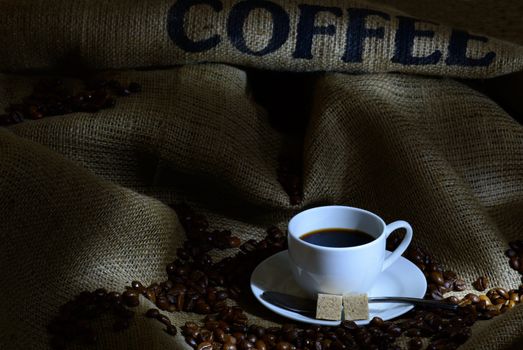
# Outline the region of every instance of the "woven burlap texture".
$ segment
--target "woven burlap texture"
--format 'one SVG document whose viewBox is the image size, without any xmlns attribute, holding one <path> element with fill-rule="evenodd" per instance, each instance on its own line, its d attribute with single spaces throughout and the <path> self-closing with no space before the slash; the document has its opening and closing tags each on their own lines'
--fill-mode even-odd
<svg viewBox="0 0 523 350">
<path fill-rule="evenodd" d="M 511 42 L 519 44 L 523 44 L 523 38 L 521 34 L 523 31 L 523 23 L 521 20 L 521 14 L 523 10 L 523 3 L 518 0 L 500 0 L 496 1 L 486 0 L 441 0 L 437 1 L 427 0 L 367 0 L 371 3 L 378 7 L 387 7 L 402 11 L 414 17 L 420 18 L 446 24 L 453 27 L 465 29 L 485 35 Z"/>
<path fill-rule="evenodd" d="M 479 78 L 497 76 L 523 69 L 523 48 L 519 45 L 494 38 L 463 37 L 462 33 L 453 39 L 453 28 L 446 25 L 445 16 L 440 14 L 438 22 L 408 19 L 408 14 L 377 4 L 356 0 L 269 0 L 248 2 L 236 0 L 184 1 L 160 0 L 133 1 L 123 0 L 76 0 L 74 4 L 67 0 L 11 0 L 0 2 L 0 47 L 10 54 L 0 55 L 0 71 L 45 70 L 62 66 L 67 60 L 80 60 L 97 69 L 129 68 L 172 65 L 201 62 L 217 62 L 277 70 L 298 71 L 381 72 L 405 72 L 421 74 Z M 468 62 L 482 59 L 494 55 L 488 63 Z M 484 28 L 476 25 L 474 29 L 482 34 Z M 485 12 L 486 17 L 498 18 L 493 13 Z M 471 30 L 465 26 L 458 26 L 458 30 Z M 443 13 L 452 13 L 451 5 Z"/>
<path fill-rule="evenodd" d="M 519 279 L 503 254 L 509 240 L 521 237 L 523 225 L 523 128 L 486 96 L 454 80 L 396 75 L 321 75 L 314 86 L 311 116 L 304 144 L 304 203 L 291 208 L 287 196 L 276 180 L 277 157 L 283 146 L 282 135 L 270 128 L 265 110 L 253 101 L 246 73 L 240 69 L 222 65 L 198 65 L 158 71 L 122 72 L 111 75 L 122 81 L 137 81 L 143 85 L 143 93 L 119 99 L 116 108 L 93 114 L 80 113 L 27 122 L 0 131 L 0 254 L 2 287 L 0 341 L 1 349 L 47 349 L 46 322 L 58 312 L 58 307 L 80 291 L 102 287 L 119 290 L 136 278 L 144 283 L 163 280 L 165 264 L 172 261 L 185 236 L 173 210 L 165 205 L 186 199 L 208 215 L 211 227 L 229 227 L 242 239 L 263 237 L 264 229 L 273 223 L 284 229 L 287 218 L 305 206 L 332 203 L 359 206 L 376 212 L 387 220 L 406 219 L 414 228 L 414 241 L 430 250 L 445 266 L 458 272 L 468 283 L 485 273 L 494 286 L 517 287 Z M 154 349 L 187 347 L 179 334 L 175 339 L 165 334 L 160 324 L 140 316 L 151 305 L 144 299 L 133 327 L 123 334 L 101 331 L 100 349 Z M 516 348 L 523 329 L 523 308 L 519 307 L 491 321 L 478 322 L 465 349 L 497 349 Z M 30 91 L 33 80 L 24 76 L 3 75 L 0 80 L 0 108 Z M 250 314 L 251 321 L 266 324 L 280 320 L 256 307 Z M 192 314 L 178 313 L 169 315 L 175 325 L 202 318 Z"/>
</svg>

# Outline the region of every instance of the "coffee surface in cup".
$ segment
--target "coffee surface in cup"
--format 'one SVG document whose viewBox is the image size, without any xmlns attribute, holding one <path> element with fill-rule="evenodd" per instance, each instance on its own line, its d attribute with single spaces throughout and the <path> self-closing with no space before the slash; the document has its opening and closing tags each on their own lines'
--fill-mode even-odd
<svg viewBox="0 0 523 350">
<path fill-rule="evenodd" d="M 366 244 L 374 240 L 375 238 L 369 234 L 360 230 L 344 228 L 328 228 L 326 229 L 322 229 L 309 232 L 300 236 L 300 238 L 304 241 L 315 245 L 329 247 L 352 247 Z"/>
</svg>

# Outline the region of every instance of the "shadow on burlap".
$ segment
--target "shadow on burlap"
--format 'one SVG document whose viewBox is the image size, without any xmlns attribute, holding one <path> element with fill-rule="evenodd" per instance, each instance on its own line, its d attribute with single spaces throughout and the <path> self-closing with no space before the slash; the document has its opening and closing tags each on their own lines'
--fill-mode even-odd
<svg viewBox="0 0 523 350">
<path fill-rule="evenodd" d="M 134 279 L 147 283 L 163 280 L 165 264 L 172 261 L 185 236 L 174 212 L 166 205 L 186 199 L 208 215 L 211 227 L 230 227 L 241 239 L 263 237 L 265 228 L 274 223 L 284 229 L 286 220 L 301 207 L 331 203 L 351 205 L 368 208 L 388 220 L 407 219 L 414 228 L 414 241 L 432 252 L 445 266 L 458 272 L 469 283 L 485 273 L 496 287 L 517 288 L 520 276 L 510 269 L 503 254 L 509 240 L 520 238 L 523 227 L 523 128 L 486 96 L 454 80 L 397 75 L 360 75 L 324 74 L 314 88 L 311 115 L 304 143 L 304 203 L 298 207 L 289 206 L 287 196 L 276 179 L 277 157 L 282 148 L 284 136 L 270 128 L 265 110 L 253 101 L 245 72 L 234 67 L 208 64 L 155 71 L 132 71 L 115 73 L 111 76 L 122 81 L 137 81 L 143 85 L 143 93 L 119 100 L 115 108 L 94 114 L 79 113 L 23 123 L 0 131 L 0 189 L 1 279 L 4 284 L 0 307 L 3 313 L 0 340 L 1 349 L 47 349 L 46 324 L 62 304 L 82 290 L 103 287 L 120 291 Z M 465 349 L 497 349 L 516 348 L 523 332 L 523 310 L 520 306 L 494 320 L 478 322 Z M 179 334 L 175 339 L 165 334 L 160 324 L 138 316 L 129 331 L 119 335 L 102 331 L 101 349 L 187 348 Z M 19 76 L 1 76 L 0 108 L 30 92 L 31 79 Z M 188 319 L 199 320 L 199 316 L 179 313 L 169 316 L 178 327 Z M 273 320 L 269 313 L 251 313 L 251 321 L 265 324 Z M 150 305 L 145 299 L 137 313 L 142 314 Z"/>
</svg>

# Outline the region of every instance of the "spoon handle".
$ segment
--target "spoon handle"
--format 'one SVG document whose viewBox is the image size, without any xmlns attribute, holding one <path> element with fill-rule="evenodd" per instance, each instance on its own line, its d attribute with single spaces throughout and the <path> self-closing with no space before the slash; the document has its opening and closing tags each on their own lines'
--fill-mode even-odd
<svg viewBox="0 0 523 350">
<path fill-rule="evenodd" d="M 368 299 L 369 303 L 382 302 L 390 302 L 407 303 L 415 305 L 423 306 L 428 307 L 432 307 L 450 310 L 456 310 L 458 307 L 458 305 L 446 303 L 441 301 L 433 300 L 428 300 L 416 298 L 404 297 L 369 297 Z"/>
</svg>

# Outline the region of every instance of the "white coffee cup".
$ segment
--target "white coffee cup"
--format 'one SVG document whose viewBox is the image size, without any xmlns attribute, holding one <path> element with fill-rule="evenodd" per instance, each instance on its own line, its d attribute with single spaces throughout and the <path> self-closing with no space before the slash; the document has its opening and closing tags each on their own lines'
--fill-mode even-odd
<svg viewBox="0 0 523 350">
<path fill-rule="evenodd" d="M 307 292 L 312 295 L 319 293 L 336 294 L 342 294 L 350 292 L 359 293 L 365 293 L 372 287 L 380 273 L 392 265 L 407 248 L 412 239 L 413 232 L 411 226 L 406 221 L 396 221 L 387 225 L 380 217 L 373 213 L 362 209 L 345 206 L 324 206 L 306 210 L 294 216 L 290 221 L 288 227 L 288 247 L 291 269 L 297 283 Z M 356 246 L 346 247 L 326 247 L 307 242 L 300 238 L 310 232 L 329 228 L 340 229 L 354 229 L 371 235 L 374 239 L 368 243 Z M 399 228 L 403 228 L 407 231 L 404 239 L 392 253 L 386 258 L 386 239 L 391 233 Z"/>
</svg>

